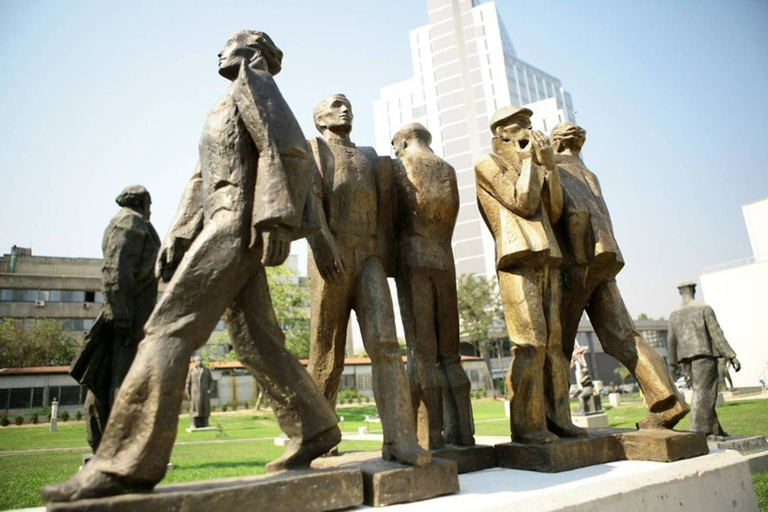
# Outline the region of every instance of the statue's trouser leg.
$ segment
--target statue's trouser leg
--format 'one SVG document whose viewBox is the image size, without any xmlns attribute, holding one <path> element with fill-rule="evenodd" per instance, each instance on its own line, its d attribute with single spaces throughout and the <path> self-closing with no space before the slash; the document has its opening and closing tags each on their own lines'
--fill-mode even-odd
<svg viewBox="0 0 768 512">
<path fill-rule="evenodd" d="M 247 251 L 241 238 L 242 228 L 237 216 L 228 210 L 219 210 L 206 225 L 185 256 L 146 325 L 144 340 L 140 343 L 136 357 L 117 395 L 106 430 L 97 454 L 88 466 L 93 469 L 121 477 L 126 483 L 152 485 L 163 478 L 177 432 L 178 418 L 191 353 L 205 343 L 224 312 L 231 304 L 258 263 L 258 255 Z"/>
<path fill-rule="evenodd" d="M 544 396 L 544 366 L 546 354 L 547 332 L 547 321 L 544 304 L 545 282 L 544 270 L 540 268 L 519 267 L 508 271 L 499 271 L 498 276 L 504 314 L 512 348 L 512 358 L 507 374 L 506 381 L 510 402 L 510 422 L 513 441 L 531 434 L 547 431 Z"/>
<path fill-rule="evenodd" d="M 716 412 L 716 403 L 718 394 L 717 363 L 717 359 L 710 357 L 701 357 L 691 360 L 692 369 L 693 399 L 691 410 L 691 421 L 690 426 L 691 430 L 708 435 L 723 435 Z"/>
<path fill-rule="evenodd" d="M 545 295 L 544 305 L 547 322 L 547 344 L 544 371 L 545 378 L 544 383 L 547 411 L 547 418 L 554 428 L 568 429 L 574 427 L 571 420 L 569 391 L 570 385 L 570 370 L 569 361 L 565 356 L 563 348 L 563 335 L 560 310 L 561 300 L 561 272 L 551 267 L 548 277 L 548 291 Z"/>
<path fill-rule="evenodd" d="M 611 280 L 602 283 L 595 288 L 586 310 L 605 353 L 621 362 L 634 376 L 643 393 L 651 412 L 659 412 L 673 406 L 676 400 L 682 402 L 683 400 L 676 391 L 666 365 L 661 357 L 638 333 L 623 300 L 615 280 Z"/>
<path fill-rule="evenodd" d="M 474 446 L 474 425 L 470 395 L 471 383 L 460 363 L 460 335 L 455 272 L 451 271 L 435 271 L 433 279 L 436 291 L 437 321 L 438 365 L 444 383 L 444 400 L 447 404 L 446 413 L 443 419 L 446 442 L 464 446 Z"/>
<path fill-rule="evenodd" d="M 441 448 L 445 444 L 442 433 L 443 418 L 442 389 L 437 367 L 437 348 L 435 306 L 435 291 L 432 280 L 426 271 L 403 269 L 403 278 L 398 280 L 398 294 L 408 349 L 408 369 L 410 394 L 413 407 L 419 441 L 425 449 Z"/>
<path fill-rule="evenodd" d="M 320 391 L 326 398 L 332 407 L 335 407 L 341 376 L 343 372 L 348 323 L 351 309 L 351 304 L 355 274 L 355 266 L 354 252 L 342 246 L 338 247 L 348 266 L 347 271 L 338 276 L 339 282 L 325 281 L 310 257 L 309 272 L 311 291 L 310 318 L 310 355 L 307 369 Z"/>
<path fill-rule="evenodd" d="M 84 401 L 86 433 L 88 443 L 94 453 L 97 451 L 103 435 L 104 430 L 106 426 L 109 414 L 109 398 L 107 393 L 103 393 L 97 394 L 89 390 Z"/>
<path fill-rule="evenodd" d="M 363 262 L 355 282 L 353 305 L 357 315 L 365 348 L 372 362 L 372 380 L 374 395 L 381 419 L 385 446 L 395 444 L 406 450 L 417 444 L 416 431 L 407 377 L 403 365 L 396 334 L 392 301 L 385 273 L 378 257 L 372 255 Z"/>
<path fill-rule="evenodd" d="M 124 340 L 118 338 L 113 346 L 112 361 L 111 392 L 109 398 L 110 407 L 113 403 L 118 391 L 134 360 L 137 352 L 138 342 L 125 344 Z"/>
<path fill-rule="evenodd" d="M 247 367 L 267 395 L 281 429 L 291 438 L 309 440 L 336 425 L 338 420 L 328 401 L 323 397 L 307 372 L 285 347 L 285 337 L 277 321 L 272 304 L 264 267 L 259 264 L 236 298 L 234 304 L 226 313 L 225 320 L 239 360 Z"/>
</svg>

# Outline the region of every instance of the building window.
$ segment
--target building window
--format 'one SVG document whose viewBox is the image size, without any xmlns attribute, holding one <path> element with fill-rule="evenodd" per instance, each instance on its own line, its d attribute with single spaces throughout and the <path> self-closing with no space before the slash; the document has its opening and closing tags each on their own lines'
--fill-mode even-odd
<svg viewBox="0 0 768 512">
<path fill-rule="evenodd" d="M 72 303 L 81 302 L 85 302 L 85 291 L 63 290 L 61 292 L 61 302 L 67 302 Z"/>
<path fill-rule="evenodd" d="M 0 291 L 0 301 L 3 302 L 12 302 L 13 290 L 7 289 L 3 289 L 1 290 Z"/>
<path fill-rule="evenodd" d="M 50 299 L 49 297 L 50 302 L 61 302 L 61 290 L 51 290 L 50 293 Z"/>
<path fill-rule="evenodd" d="M 372 388 L 371 383 L 371 374 L 357 374 L 357 390 L 368 390 Z"/>
<path fill-rule="evenodd" d="M 84 302 L 93 303 L 95 302 L 95 291 L 85 291 L 84 294 Z"/>
<path fill-rule="evenodd" d="M 426 114 L 426 105 L 422 105 L 417 107 L 413 107 L 412 112 L 413 117 L 416 118 L 427 115 Z"/>
</svg>

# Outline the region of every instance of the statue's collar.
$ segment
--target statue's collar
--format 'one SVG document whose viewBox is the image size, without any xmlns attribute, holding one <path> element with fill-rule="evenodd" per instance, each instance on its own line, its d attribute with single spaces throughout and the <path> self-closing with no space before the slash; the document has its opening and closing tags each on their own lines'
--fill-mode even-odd
<svg viewBox="0 0 768 512">
<path fill-rule="evenodd" d="M 338 138 L 334 138 L 330 139 L 327 139 L 326 141 L 328 145 L 333 146 L 340 146 L 352 148 L 354 148 L 357 146 L 352 142 L 344 139 Z"/>
</svg>

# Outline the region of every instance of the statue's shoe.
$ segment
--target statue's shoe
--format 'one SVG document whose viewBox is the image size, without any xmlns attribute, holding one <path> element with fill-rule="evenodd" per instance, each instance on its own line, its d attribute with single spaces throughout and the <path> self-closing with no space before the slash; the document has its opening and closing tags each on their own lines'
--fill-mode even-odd
<svg viewBox="0 0 768 512">
<path fill-rule="evenodd" d="M 65 502 L 119 495 L 140 492 L 147 492 L 155 486 L 148 484 L 128 484 L 119 480 L 116 476 L 91 469 L 87 465 L 72 478 L 62 483 L 45 486 L 42 490 L 42 496 L 45 502 Z"/>
<path fill-rule="evenodd" d="M 397 462 L 408 465 L 419 467 L 425 466 L 431 462 L 432 458 L 431 454 L 425 450 L 415 441 L 385 443 L 382 448 L 382 457 L 384 460 Z"/>
<path fill-rule="evenodd" d="M 516 435 L 511 438 L 513 442 L 524 444 L 549 444 L 559 442 L 559 437 L 547 430 L 541 430 L 543 431 L 533 432 L 521 435 Z"/>
<path fill-rule="evenodd" d="M 570 422 L 565 423 L 565 420 L 558 422 L 553 421 L 548 419 L 547 422 L 548 430 L 560 437 L 572 438 L 585 437 L 587 436 L 587 430 L 577 426 Z"/>
<path fill-rule="evenodd" d="M 681 419 L 687 415 L 690 409 L 683 399 L 675 396 L 673 406 L 658 412 L 648 412 L 644 419 L 637 424 L 638 429 L 672 429 Z"/>
<path fill-rule="evenodd" d="M 327 453 L 337 445 L 341 440 L 341 432 L 337 426 L 334 426 L 319 434 L 311 439 L 302 441 L 302 438 L 294 438 L 289 441 L 284 454 L 277 459 L 267 464 L 265 469 L 267 473 L 271 473 L 284 470 L 297 469 L 309 467 L 313 460 Z"/>
</svg>

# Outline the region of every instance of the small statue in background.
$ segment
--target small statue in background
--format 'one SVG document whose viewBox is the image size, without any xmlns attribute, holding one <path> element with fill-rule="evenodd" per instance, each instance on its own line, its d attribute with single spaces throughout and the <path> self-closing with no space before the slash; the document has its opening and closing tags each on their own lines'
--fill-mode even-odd
<svg viewBox="0 0 768 512">
<path fill-rule="evenodd" d="M 198 355 L 193 358 L 195 365 L 189 371 L 186 384 L 186 391 L 187 397 L 190 401 L 190 424 L 192 428 L 205 428 L 209 427 L 210 406 L 210 390 L 213 384 L 212 374 L 210 370 L 202 364 L 202 358 Z"/>
</svg>

